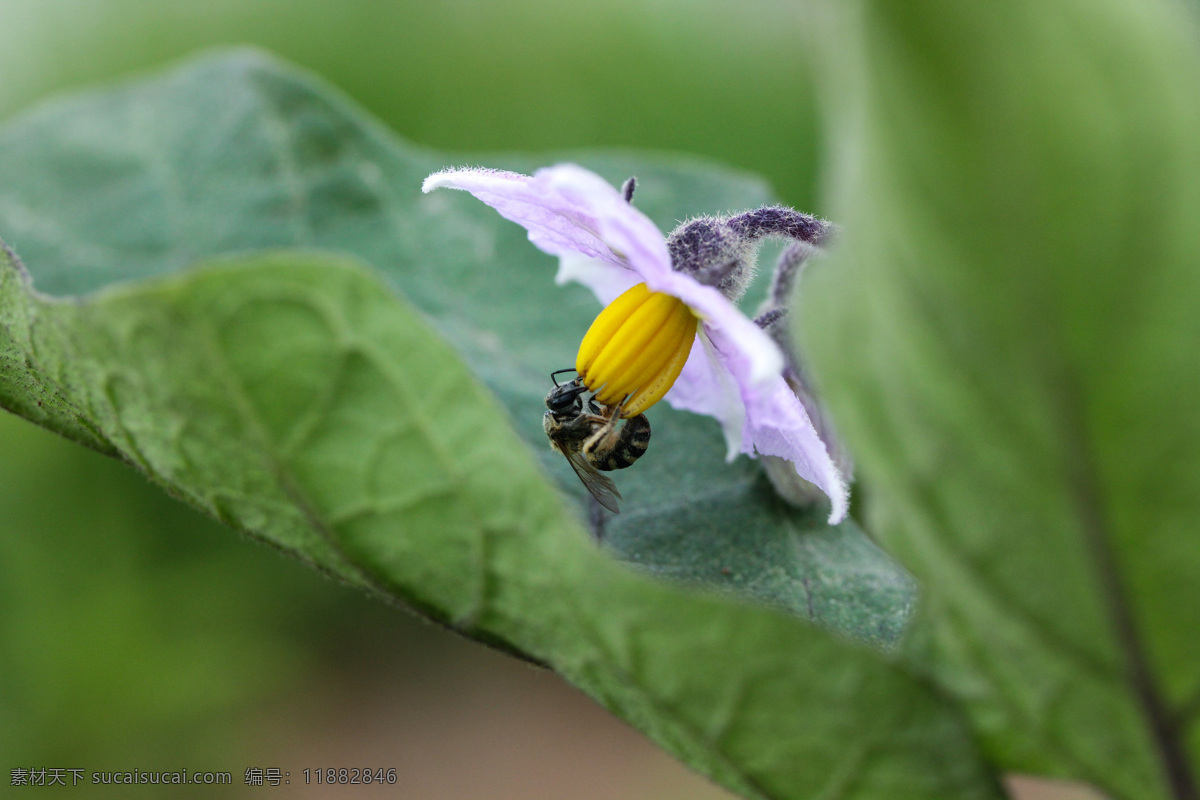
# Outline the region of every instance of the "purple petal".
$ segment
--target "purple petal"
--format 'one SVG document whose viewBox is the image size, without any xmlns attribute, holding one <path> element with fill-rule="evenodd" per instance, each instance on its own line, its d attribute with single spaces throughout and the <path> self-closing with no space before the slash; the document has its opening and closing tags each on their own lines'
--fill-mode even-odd
<svg viewBox="0 0 1200 800">
<path fill-rule="evenodd" d="M 734 368 L 740 382 L 755 386 L 781 375 L 785 364 L 782 352 L 768 334 L 760 328 L 715 288 L 703 285 L 687 274 L 673 271 L 666 275 L 646 280 L 651 289 L 665 292 L 679 298 L 701 318 L 719 352 L 725 360 L 735 359 L 738 367 Z"/>
<path fill-rule="evenodd" d="M 676 408 L 715 417 L 721 422 L 727 445 L 727 458 L 732 460 L 738 452 L 779 456 L 793 463 L 799 475 L 825 492 L 831 500 L 830 525 L 844 520 L 848 509 L 848 489 L 825 444 L 820 438 L 802 405 L 788 386 L 780 371 L 764 378 L 755 375 L 754 361 L 762 358 L 762 344 L 756 335 L 745 336 L 740 323 L 744 319 L 758 334 L 763 332 L 730 305 L 735 318 L 727 311 L 706 321 L 701 335 L 678 380 L 665 399 Z M 772 341 L 771 350 L 779 352 Z"/>
<path fill-rule="evenodd" d="M 830 497 L 832 508 L 828 521 L 831 525 L 841 522 L 848 513 L 849 492 L 845 481 L 811 422 L 801 403 L 781 376 L 767 389 L 747 398 L 747 417 L 746 434 L 747 444 L 760 454 L 780 456 L 793 463 L 799 476 L 816 485 Z"/>
<path fill-rule="evenodd" d="M 716 418 L 720 423 L 726 440 L 728 461 L 732 461 L 744 448 L 744 432 L 746 417 L 746 408 L 736 381 L 721 359 L 703 329 L 697 336 L 690 355 L 680 375 L 664 399 L 675 408 Z"/>
<path fill-rule="evenodd" d="M 643 281 L 641 277 L 633 271 L 625 267 L 615 265 L 610 262 L 577 254 L 560 256 L 560 264 L 555 279 L 556 284 L 561 285 L 574 281 L 580 283 L 590 289 L 604 307 L 630 288 Z"/>
<path fill-rule="evenodd" d="M 464 190 L 528 230 L 530 241 L 545 252 L 562 257 L 579 254 L 631 269 L 643 277 L 671 272 L 670 259 L 663 235 L 651 220 L 626 201 L 617 189 L 592 172 L 572 164 L 562 164 L 537 171 L 532 177 L 497 170 L 464 168 L 448 170 L 432 174 L 423 183 L 423 192 L 444 187 Z"/>
</svg>

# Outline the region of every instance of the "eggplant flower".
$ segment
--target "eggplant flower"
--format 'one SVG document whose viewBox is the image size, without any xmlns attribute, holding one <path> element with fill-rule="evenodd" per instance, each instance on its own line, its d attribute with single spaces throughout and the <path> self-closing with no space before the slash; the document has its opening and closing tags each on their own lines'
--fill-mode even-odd
<svg viewBox="0 0 1200 800">
<path fill-rule="evenodd" d="M 830 524 L 843 520 L 848 508 L 849 489 L 801 403 L 784 378 L 786 358 L 770 335 L 735 306 L 748 281 L 758 239 L 775 233 L 818 243 L 828 226 L 816 219 L 788 209 L 766 208 L 727 218 L 700 218 L 683 224 L 667 239 L 650 219 L 632 205 L 633 179 L 620 191 L 595 174 L 571 163 L 538 170 L 533 176 L 489 169 L 461 168 L 432 173 L 423 183 L 424 193 L 441 187 L 465 190 L 526 230 L 534 246 L 561 259 L 556 283 L 576 281 L 588 287 L 605 307 L 582 341 L 576 366 L 585 386 L 605 405 L 621 404 L 621 416 L 633 417 L 663 398 L 675 408 L 715 417 L 723 427 L 729 461 L 739 453 L 777 456 L 793 463 L 799 476 L 825 492 L 831 503 Z"/>
</svg>

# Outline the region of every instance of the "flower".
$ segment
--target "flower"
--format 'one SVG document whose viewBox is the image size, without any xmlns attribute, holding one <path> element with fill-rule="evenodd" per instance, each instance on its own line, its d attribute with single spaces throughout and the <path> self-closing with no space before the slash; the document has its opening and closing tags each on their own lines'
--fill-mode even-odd
<svg viewBox="0 0 1200 800">
<path fill-rule="evenodd" d="M 632 182 L 621 192 L 595 174 L 572 163 L 540 169 L 532 176 L 481 168 L 450 169 L 432 174 L 422 183 L 424 193 L 441 187 L 465 190 L 526 229 L 533 245 L 561 259 L 556 282 L 577 281 L 589 287 L 606 308 L 584 340 L 576 367 L 584 375 L 600 366 L 600 382 L 586 384 L 604 400 L 644 388 L 648 379 L 662 376 L 663 360 L 671 361 L 679 348 L 655 342 L 653 364 L 630 365 L 629 360 L 650 346 L 647 341 L 618 347 L 618 367 L 586 362 L 592 351 L 635 313 L 613 302 L 642 283 L 646 290 L 635 290 L 642 306 L 658 293 L 681 302 L 660 301 L 658 316 L 686 330 L 687 314 L 699 321 L 695 334 L 681 346 L 688 354 L 672 386 L 668 380 L 665 399 L 676 408 L 716 417 L 723 427 L 729 461 L 740 453 L 779 456 L 794 464 L 798 475 L 821 489 L 831 500 L 830 524 L 842 521 L 848 510 L 848 488 L 806 411 L 784 379 L 785 357 L 772 337 L 739 310 L 725 293 L 738 296 L 745 286 L 736 268 L 753 255 L 753 241 L 773 232 L 794 235 L 785 225 L 818 226 L 808 233 L 816 239 L 823 230 L 819 221 L 786 209 L 769 208 L 726 219 L 701 218 L 678 228 L 668 241 L 651 220 L 629 202 Z M 603 389 L 624 368 L 626 383 Z M 648 389 L 643 396 L 640 412 L 657 400 Z"/>
</svg>

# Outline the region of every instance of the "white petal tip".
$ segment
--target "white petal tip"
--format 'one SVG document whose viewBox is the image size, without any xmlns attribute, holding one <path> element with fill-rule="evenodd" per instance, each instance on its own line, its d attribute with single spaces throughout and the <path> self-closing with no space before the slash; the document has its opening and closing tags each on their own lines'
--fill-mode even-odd
<svg viewBox="0 0 1200 800">
<path fill-rule="evenodd" d="M 849 506 L 849 490 L 839 474 L 836 488 L 830 496 L 832 507 L 828 522 L 830 526 L 839 524 L 847 519 Z"/>
<path fill-rule="evenodd" d="M 524 175 L 507 171 L 487 168 L 461 167 L 453 167 L 430 174 L 422 183 L 422 192 L 427 193 L 435 189 L 448 187 L 476 193 L 480 191 L 502 191 L 506 185 L 527 183 L 531 178 Z"/>
<path fill-rule="evenodd" d="M 449 173 L 445 171 L 431 174 L 423 181 L 421 189 L 423 193 L 428 193 L 433 190 L 446 185 L 446 181 Z"/>
</svg>

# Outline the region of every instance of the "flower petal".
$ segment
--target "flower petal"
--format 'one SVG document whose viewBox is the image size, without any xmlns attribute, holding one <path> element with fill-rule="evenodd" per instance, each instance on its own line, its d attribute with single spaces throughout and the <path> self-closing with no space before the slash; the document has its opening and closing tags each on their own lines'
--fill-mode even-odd
<svg viewBox="0 0 1200 800">
<path fill-rule="evenodd" d="M 675 408 L 716 418 L 720 423 L 726 440 L 728 461 L 732 461 L 743 450 L 746 408 L 736 381 L 730 371 L 725 367 L 702 325 L 689 358 L 674 385 L 664 399 Z"/>
<path fill-rule="evenodd" d="M 465 190 L 528 230 L 530 241 L 545 252 L 562 257 L 579 254 L 631 269 L 643 278 L 671 272 L 670 259 L 664 237 L 651 220 L 624 199 L 620 192 L 597 175 L 574 164 L 561 164 L 539 170 L 532 177 L 500 170 L 464 168 L 447 170 L 430 175 L 421 186 L 424 193 L 443 187 Z"/>
<path fill-rule="evenodd" d="M 572 281 L 580 283 L 592 291 L 600 302 L 605 307 L 631 287 L 643 281 L 637 273 L 623 266 L 617 266 L 611 262 L 578 254 L 565 254 L 560 257 L 560 264 L 555 279 L 556 284 L 563 285 Z"/>
<path fill-rule="evenodd" d="M 727 446 L 727 457 L 730 461 L 739 453 L 779 456 L 793 463 L 799 476 L 820 488 L 831 499 L 830 525 L 844 520 L 848 510 L 848 488 L 825 444 L 820 438 L 803 406 L 779 373 L 763 381 L 749 380 L 751 370 L 735 341 L 713 326 L 705 325 L 681 375 L 665 399 L 675 408 L 716 417 L 722 426 Z"/>
<path fill-rule="evenodd" d="M 793 463 L 798 475 L 821 489 L 830 499 L 832 507 L 828 522 L 834 525 L 842 521 L 848 513 L 849 491 L 844 479 L 799 400 L 781 376 L 767 389 L 747 398 L 747 414 L 746 436 L 747 444 L 760 454 L 780 456 Z"/>
<path fill-rule="evenodd" d="M 649 288 L 676 296 L 686 304 L 700 317 L 724 361 L 736 361 L 736 367 L 732 367 L 740 380 L 752 385 L 759 385 L 782 374 L 785 362 L 783 355 L 778 346 L 769 336 L 715 288 L 703 285 L 687 274 L 674 271 L 657 279 L 646 279 Z"/>
</svg>

